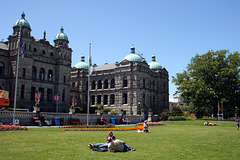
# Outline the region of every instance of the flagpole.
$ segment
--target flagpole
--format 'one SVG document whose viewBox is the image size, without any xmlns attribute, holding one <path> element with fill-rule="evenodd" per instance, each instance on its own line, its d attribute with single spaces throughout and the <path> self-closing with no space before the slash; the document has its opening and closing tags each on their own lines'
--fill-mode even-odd
<svg viewBox="0 0 240 160">
<path fill-rule="evenodd" d="M 88 78 L 88 99 L 87 114 L 87 125 L 89 125 L 89 112 L 90 98 L 90 77 L 91 65 L 90 67 L 91 63 L 90 65 L 91 59 L 91 43 L 89 43 L 89 63 Z"/>
<path fill-rule="evenodd" d="M 14 102 L 14 106 L 13 121 L 13 125 L 15 125 L 15 117 L 16 107 L 17 93 L 18 79 L 19 64 L 19 59 L 20 45 L 20 39 L 18 39 L 18 47 L 17 58 L 17 62 L 16 66 L 17 64 L 16 73 L 15 87 Z M 20 24 L 20 29 L 19 34 L 21 34 L 22 24 Z M 17 35 L 20 36 L 22 35 Z"/>
</svg>

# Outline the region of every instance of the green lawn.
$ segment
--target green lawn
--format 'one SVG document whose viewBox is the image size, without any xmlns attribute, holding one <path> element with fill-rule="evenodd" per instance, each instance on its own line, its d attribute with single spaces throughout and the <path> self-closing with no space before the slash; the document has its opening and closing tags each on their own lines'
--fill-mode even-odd
<svg viewBox="0 0 240 160">
<path fill-rule="evenodd" d="M 205 121 L 182 121 L 178 122 L 165 122 L 167 126 L 156 126 L 148 128 L 151 133 L 147 134 L 139 133 L 135 131 L 115 131 L 113 132 L 117 139 L 123 140 L 132 147 L 136 148 L 136 151 L 112 153 L 108 152 L 98 152 L 90 150 L 87 146 L 90 143 L 106 142 L 107 131 L 68 131 L 64 132 L 59 128 L 54 127 L 46 128 L 30 128 L 29 131 L 4 131 L 0 132 L 0 159 L 6 160 L 25 159 L 72 159 L 137 159 L 169 159 L 173 160 L 180 159 L 189 159 L 194 160 L 198 159 L 202 160 L 204 159 L 215 160 L 223 159 L 230 160 L 239 159 L 240 151 L 240 131 L 236 131 L 236 126 L 235 122 L 220 122 L 216 121 L 217 126 L 201 126 Z"/>
</svg>

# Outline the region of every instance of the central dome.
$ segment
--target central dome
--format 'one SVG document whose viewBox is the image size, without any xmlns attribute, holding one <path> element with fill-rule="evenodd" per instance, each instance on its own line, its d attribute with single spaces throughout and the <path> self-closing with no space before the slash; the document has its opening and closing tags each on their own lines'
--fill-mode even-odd
<svg viewBox="0 0 240 160">
<path fill-rule="evenodd" d="M 85 58 L 83 54 L 81 57 L 81 62 L 77 63 L 74 67 L 78 68 L 79 69 L 89 69 L 89 65 L 85 62 Z"/>
<path fill-rule="evenodd" d="M 25 18 L 25 16 L 24 11 L 21 15 L 21 19 L 20 19 L 15 22 L 13 27 L 20 26 L 21 25 L 26 27 L 31 28 L 29 23 L 28 22 Z"/>
<path fill-rule="evenodd" d="M 64 32 L 63 26 L 62 28 L 61 26 L 60 33 L 57 34 L 54 39 L 55 40 L 61 39 L 62 40 L 67 40 L 68 42 L 68 37 L 67 36 Z"/>
<path fill-rule="evenodd" d="M 136 61 L 141 62 L 143 60 L 142 57 L 136 54 L 135 53 L 135 49 L 133 45 L 131 48 L 131 53 L 129 55 L 125 56 L 124 60 L 125 59 L 129 61 Z"/>
</svg>

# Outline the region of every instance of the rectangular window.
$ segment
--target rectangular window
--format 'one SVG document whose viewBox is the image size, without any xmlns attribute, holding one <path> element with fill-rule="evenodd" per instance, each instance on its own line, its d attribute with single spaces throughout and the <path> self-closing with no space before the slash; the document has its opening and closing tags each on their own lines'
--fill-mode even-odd
<svg viewBox="0 0 240 160">
<path fill-rule="evenodd" d="M 36 87 L 31 87 L 31 101 L 34 101 L 35 99 L 35 97 Z"/>
<path fill-rule="evenodd" d="M 47 92 L 47 101 L 52 101 L 52 89 L 48 89 Z"/>
<path fill-rule="evenodd" d="M 39 92 L 41 93 L 40 102 L 43 101 L 44 101 L 44 88 L 39 88 Z"/>
<path fill-rule="evenodd" d="M 127 104 L 127 93 L 124 93 L 123 96 L 123 104 Z"/>
<path fill-rule="evenodd" d="M 97 104 L 101 104 L 101 95 L 98 95 L 97 98 Z"/>
<path fill-rule="evenodd" d="M 111 95 L 110 96 L 110 103 L 111 105 L 115 103 L 115 95 L 113 94 Z"/>
<path fill-rule="evenodd" d="M 24 94 L 25 86 L 23 85 L 21 85 L 21 98 L 24 98 Z"/>
<path fill-rule="evenodd" d="M 107 105 L 108 103 L 108 95 L 104 95 L 104 105 Z"/>
<path fill-rule="evenodd" d="M 25 78 L 26 70 L 26 68 L 23 68 L 22 71 L 22 78 Z"/>
<path fill-rule="evenodd" d="M 90 101 L 91 105 L 95 105 L 95 96 L 91 96 L 91 97 Z"/>
</svg>

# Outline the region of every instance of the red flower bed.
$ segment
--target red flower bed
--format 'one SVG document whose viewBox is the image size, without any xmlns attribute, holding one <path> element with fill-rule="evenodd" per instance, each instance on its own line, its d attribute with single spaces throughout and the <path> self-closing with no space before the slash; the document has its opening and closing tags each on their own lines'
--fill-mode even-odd
<svg viewBox="0 0 240 160">
<path fill-rule="evenodd" d="M 26 127 L 22 127 L 18 125 L 0 125 L 0 131 L 9 131 L 22 130 L 28 130 L 28 127 L 24 126 Z"/>
</svg>

